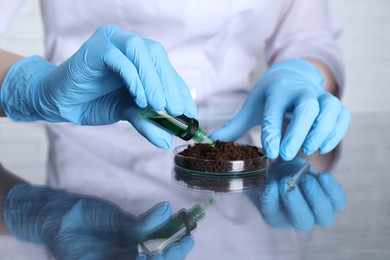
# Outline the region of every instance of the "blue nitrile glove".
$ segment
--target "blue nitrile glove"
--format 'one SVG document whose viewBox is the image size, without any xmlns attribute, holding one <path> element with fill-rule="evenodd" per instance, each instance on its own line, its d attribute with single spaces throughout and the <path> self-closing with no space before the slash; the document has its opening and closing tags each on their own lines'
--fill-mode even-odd
<svg viewBox="0 0 390 260">
<path fill-rule="evenodd" d="M 46 245 L 57 259 L 136 259 L 138 255 L 138 242 L 142 236 L 164 223 L 172 216 L 170 203 L 162 203 L 158 204 L 141 217 L 137 218 L 125 212 L 115 205 L 109 202 L 96 198 L 76 195 L 64 191 L 21 184 L 12 188 L 7 196 L 4 209 L 4 217 L 8 230 L 19 240 Z M 169 248 L 159 256 L 163 259 L 166 255 L 179 256 L 172 259 L 182 259 L 191 249 L 193 245 L 192 237 L 188 237 L 180 243 Z"/>
<path fill-rule="evenodd" d="M 138 256 L 137 260 L 184 260 L 187 255 L 192 248 L 194 244 L 194 241 L 192 236 L 187 236 L 182 240 L 178 243 L 171 246 L 162 254 L 154 254 L 150 256 L 146 256 L 146 255 L 142 253 Z"/>
<path fill-rule="evenodd" d="M 262 144 L 268 157 L 274 159 L 278 157 L 279 153 L 284 160 L 292 160 L 302 146 L 304 154 L 310 154 L 320 149 L 321 153 L 327 153 L 334 149 L 346 133 L 350 122 L 350 113 L 340 102 L 336 97 L 323 90 L 324 80 L 319 70 L 307 61 L 300 59 L 289 59 L 273 65 L 254 86 L 240 112 L 223 127 L 211 135 L 212 140 L 234 141 L 243 135 L 256 125 L 262 125 Z M 282 139 L 282 127 L 284 119 L 292 114 L 291 120 Z"/>
<path fill-rule="evenodd" d="M 261 194 L 253 192 L 247 194 L 259 209 L 265 221 L 270 225 L 277 228 L 287 228 L 292 227 L 302 231 L 309 231 L 316 225 L 324 227 L 330 227 L 334 222 L 337 211 L 344 208 L 346 203 L 346 196 L 340 184 L 328 173 L 320 173 L 318 176 L 312 166 L 297 186 L 293 191 L 288 191 L 289 187 L 286 183 L 304 164 L 306 160 L 298 156 L 291 161 L 287 161 L 278 160 L 269 167 L 269 180 L 265 186 Z"/>
<path fill-rule="evenodd" d="M 6 115 L 15 120 L 29 121 L 38 120 L 46 120 L 52 122 L 62 122 L 67 121 L 80 125 L 101 125 L 114 123 L 120 120 L 126 120 L 133 124 L 139 132 L 156 145 L 163 148 L 170 147 L 171 135 L 165 131 L 140 117 L 137 112 L 138 107 L 144 108 L 148 106 L 156 110 L 165 109 L 174 116 L 184 114 L 192 118 L 196 113 L 196 106 L 185 83 L 172 66 L 165 50 L 161 44 L 156 42 L 122 30 L 116 27 L 107 25 L 100 28 L 81 47 L 75 54 L 59 66 L 55 66 L 42 58 L 35 56 L 24 59 L 13 65 L 5 77 L 1 91 L 1 102 Z"/>
</svg>

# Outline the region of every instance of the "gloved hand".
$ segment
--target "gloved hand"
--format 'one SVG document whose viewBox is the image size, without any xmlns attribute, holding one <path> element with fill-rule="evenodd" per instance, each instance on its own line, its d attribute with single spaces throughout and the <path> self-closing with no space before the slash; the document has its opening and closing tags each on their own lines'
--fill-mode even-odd
<svg viewBox="0 0 390 260">
<path fill-rule="evenodd" d="M 192 236 L 187 236 L 189 237 L 186 237 L 177 244 L 175 244 L 169 247 L 166 251 L 166 252 L 159 254 L 155 254 L 148 256 L 142 253 L 137 257 L 137 260 L 180 260 L 185 259 L 186 256 L 192 248 L 194 244 L 194 240 L 193 240 Z"/>
<path fill-rule="evenodd" d="M 75 195 L 59 190 L 21 184 L 13 187 L 7 195 L 4 208 L 4 219 L 10 233 L 20 240 L 40 244 L 44 243 L 50 250 L 56 259 L 136 259 L 138 254 L 138 244 L 141 237 L 168 220 L 171 216 L 171 207 L 169 203 L 159 203 L 139 219 L 125 212 L 113 204 L 100 199 Z M 174 245 L 160 254 L 149 259 L 183 259 L 193 246 L 193 237 L 187 237 L 178 244 Z M 146 256 L 139 255 L 138 259 L 146 259 Z"/>
<path fill-rule="evenodd" d="M 334 223 L 336 212 L 345 207 L 346 199 L 345 193 L 339 183 L 328 173 L 320 173 L 318 176 L 312 166 L 296 188 L 289 192 L 289 186 L 285 183 L 304 165 L 305 161 L 302 157 L 296 157 L 291 161 L 287 161 L 278 160 L 269 167 L 269 180 L 261 194 L 252 192 L 247 194 L 259 209 L 265 221 L 270 225 L 277 228 L 287 228 L 292 227 L 302 231 L 309 231 L 316 225 L 324 227 L 329 227 Z"/>
<path fill-rule="evenodd" d="M 323 90 L 324 80 L 318 69 L 307 61 L 300 59 L 288 59 L 272 66 L 254 86 L 240 112 L 225 125 L 210 136 L 213 140 L 234 141 L 243 135 L 255 125 L 262 125 L 262 145 L 268 157 L 274 159 L 280 155 L 285 160 L 292 160 L 302 146 L 304 154 L 310 154 L 320 149 L 321 153 L 327 153 L 334 149 L 346 133 L 350 122 L 350 114 L 337 98 Z M 291 121 L 282 139 L 282 129 L 284 118 L 292 113 Z"/>
<path fill-rule="evenodd" d="M 103 26 L 97 30 L 93 36 L 83 44 L 77 52 L 62 64 L 55 66 L 43 59 L 36 56 L 24 59 L 13 65 L 7 74 L 1 90 L 1 101 L 5 112 L 11 119 L 24 121 L 43 120 L 54 122 L 62 122 L 67 121 L 80 125 L 98 125 L 111 124 L 121 120 L 126 120 L 133 124 L 138 131 L 154 144 L 162 148 L 170 148 L 171 135 L 165 131 L 140 117 L 137 112 L 138 107 L 143 108 L 147 106 L 157 110 L 165 109 L 174 116 L 184 114 L 189 117 L 193 117 L 196 113 L 196 106 L 185 83 L 172 66 L 162 45 L 156 42 L 122 30 L 113 26 Z"/>
</svg>

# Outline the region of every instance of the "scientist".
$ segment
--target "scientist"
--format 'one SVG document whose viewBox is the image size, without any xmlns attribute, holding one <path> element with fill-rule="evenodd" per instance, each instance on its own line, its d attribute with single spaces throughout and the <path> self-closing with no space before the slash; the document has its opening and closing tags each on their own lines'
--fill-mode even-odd
<svg viewBox="0 0 390 260">
<path fill-rule="evenodd" d="M 162 200 L 172 202 L 174 207 L 184 207 L 195 202 L 204 202 L 209 194 L 192 193 L 173 186 L 170 175 L 171 157 L 169 150 L 156 150 L 154 146 L 167 149 L 182 143 L 166 132 L 139 117 L 138 107 L 164 108 L 173 115 L 197 116 L 204 127 L 214 132 L 212 138 L 226 141 L 237 140 L 250 142 L 247 132 L 258 124 L 262 127 L 261 142 L 269 158 L 293 159 L 301 149 L 304 154 L 329 153 L 341 141 L 349 126 L 350 115 L 339 99 L 342 91 L 344 71 L 339 48 L 335 40 L 340 32 L 340 24 L 332 0 L 246 1 L 141 1 L 41 1 L 45 31 L 46 59 L 35 56 L 24 59 L 4 51 L 3 78 L 1 100 L 5 114 L 15 120 L 44 120 L 52 122 L 70 122 L 74 124 L 51 124 L 47 127 L 50 149 L 48 164 L 48 185 L 79 193 L 103 197 L 138 215 Z M 244 195 L 215 197 L 217 205 L 195 234 L 196 246 L 188 257 L 192 259 L 236 259 L 245 255 L 247 259 L 268 259 L 280 257 L 284 259 L 299 259 L 303 257 L 309 235 L 290 229 L 276 232 L 266 226 L 257 209 Z M 6 1 L 2 10 L 8 10 L 7 14 L 0 13 L 1 25 L 4 30 L 17 5 L 16 1 Z M 252 84 L 251 78 L 258 65 L 262 48 L 269 69 Z M 288 114 L 289 123 L 283 134 L 283 124 Z M 75 125 L 100 125 L 118 123 L 97 127 L 81 127 Z M 293 223 L 294 228 L 301 229 L 302 223 Z M 136 138 L 140 132 L 145 138 Z M 315 218 L 314 223 L 321 225 Z"/>
</svg>

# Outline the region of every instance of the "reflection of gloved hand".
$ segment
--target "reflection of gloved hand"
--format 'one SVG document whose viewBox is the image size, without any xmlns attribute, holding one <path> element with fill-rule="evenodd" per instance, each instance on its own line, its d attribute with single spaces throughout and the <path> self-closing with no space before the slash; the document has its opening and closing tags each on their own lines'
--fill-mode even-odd
<svg viewBox="0 0 390 260">
<path fill-rule="evenodd" d="M 36 187 L 24 184 L 13 187 L 7 195 L 4 212 L 5 221 L 10 233 L 20 240 L 46 245 L 57 259 L 135 259 L 138 254 L 138 243 L 143 234 L 149 232 L 171 218 L 171 206 L 167 203 L 161 203 L 157 205 L 141 218 L 136 218 L 126 213 L 111 203 L 93 197 L 83 197 L 58 190 L 41 187 Z M 168 259 L 183 259 L 193 246 L 193 239 L 189 237 L 170 248 L 164 254 L 153 256 L 157 259 L 163 259 L 167 256 L 174 256 Z"/>
<path fill-rule="evenodd" d="M 165 108 L 173 115 L 184 114 L 192 118 L 196 112 L 196 106 L 185 83 L 173 68 L 163 47 L 158 43 L 121 30 L 113 26 L 103 26 L 70 58 L 57 67 L 43 59 L 35 56 L 20 61 L 13 65 L 7 74 L 1 90 L 1 101 L 7 116 L 15 120 L 29 121 L 42 119 L 53 122 L 69 121 L 81 125 L 99 125 L 115 123 L 120 120 L 130 121 L 138 130 L 157 146 L 165 148 L 169 147 L 171 135 L 149 122 L 145 123 L 135 112 L 135 108 L 149 106 L 154 109 L 161 110 Z M 156 140 L 159 136 L 163 140 Z"/>
<path fill-rule="evenodd" d="M 280 154 L 285 161 L 293 159 L 303 144 L 303 153 L 310 154 L 319 149 L 323 154 L 331 151 L 340 141 L 347 131 L 350 120 L 350 114 L 337 98 L 323 90 L 324 81 L 320 72 L 309 62 L 299 59 L 289 59 L 272 66 L 256 84 L 239 113 L 221 129 L 211 135 L 211 139 L 225 141 L 234 141 L 243 135 L 255 125 L 262 125 L 262 144 L 268 157 L 274 159 Z M 282 127 L 286 114 L 291 112 L 293 113 L 291 122 L 288 127 L 282 141 Z"/>
<path fill-rule="evenodd" d="M 254 193 L 250 194 L 253 201 L 258 204 L 259 209 L 265 221 L 270 225 L 274 227 L 281 228 L 293 227 L 299 230 L 306 231 L 311 229 L 316 225 L 327 227 L 331 226 L 335 219 L 336 212 L 345 207 L 345 194 L 342 188 L 336 180 L 329 173 L 321 173 L 317 177 L 312 167 L 309 171 L 303 178 L 296 189 L 288 192 L 289 186 L 285 183 L 289 179 L 302 167 L 305 162 L 304 158 L 296 157 L 294 160 L 287 162 L 280 160 L 273 163 L 269 168 L 269 180 L 260 196 L 254 200 Z"/>
<path fill-rule="evenodd" d="M 180 260 L 185 259 L 186 256 L 191 249 L 193 247 L 194 243 L 192 236 L 188 236 L 182 240 L 177 244 L 175 244 L 168 248 L 164 254 L 154 254 L 150 256 L 147 257 L 146 255 L 142 253 L 138 256 L 137 260 L 147 260 L 145 259 L 152 260 Z"/>
</svg>

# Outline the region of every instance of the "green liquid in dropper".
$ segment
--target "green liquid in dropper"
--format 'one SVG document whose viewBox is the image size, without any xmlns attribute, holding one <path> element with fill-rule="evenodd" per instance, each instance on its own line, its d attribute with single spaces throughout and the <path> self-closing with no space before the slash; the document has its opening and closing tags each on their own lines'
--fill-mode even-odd
<svg viewBox="0 0 390 260">
<path fill-rule="evenodd" d="M 170 132 L 174 135 L 179 137 L 186 141 L 191 139 L 199 143 L 205 142 L 210 144 L 211 148 L 215 146 L 215 143 L 207 135 L 207 133 L 202 127 L 198 126 L 198 121 L 193 118 L 189 118 L 184 115 L 177 116 L 173 116 L 169 114 L 164 110 L 160 111 L 156 111 L 149 108 L 142 109 L 140 112 L 143 117 L 148 119 Z M 194 127 L 196 131 L 194 134 Z M 198 127 L 197 130 L 195 127 Z"/>
</svg>

